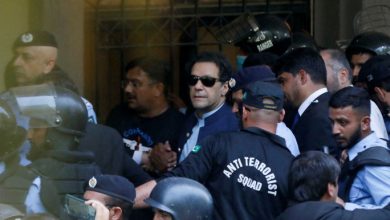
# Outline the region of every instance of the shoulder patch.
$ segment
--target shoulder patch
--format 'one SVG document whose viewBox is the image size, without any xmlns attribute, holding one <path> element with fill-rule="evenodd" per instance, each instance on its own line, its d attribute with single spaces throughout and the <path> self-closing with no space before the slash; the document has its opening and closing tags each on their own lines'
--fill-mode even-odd
<svg viewBox="0 0 390 220">
<path fill-rule="evenodd" d="M 201 150 L 201 145 L 195 145 L 193 149 L 192 150 L 193 153 L 195 153 L 199 152 L 200 148 Z"/>
</svg>

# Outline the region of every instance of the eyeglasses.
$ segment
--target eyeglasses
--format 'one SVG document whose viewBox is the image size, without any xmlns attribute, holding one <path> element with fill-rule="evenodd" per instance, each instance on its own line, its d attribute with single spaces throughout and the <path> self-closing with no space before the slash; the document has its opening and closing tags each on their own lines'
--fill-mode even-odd
<svg viewBox="0 0 390 220">
<path fill-rule="evenodd" d="M 207 76 L 199 76 L 191 75 L 188 80 L 188 84 L 191 86 L 193 86 L 197 84 L 198 80 L 200 80 L 203 85 L 207 87 L 213 87 L 216 82 L 218 79 L 213 77 Z"/>
<path fill-rule="evenodd" d="M 132 87 L 136 89 L 137 89 L 145 85 L 152 85 L 157 83 L 155 82 L 143 83 L 139 81 L 135 80 L 130 80 L 126 79 L 121 81 L 121 85 L 122 89 L 124 89 L 128 86 L 130 85 Z"/>
</svg>

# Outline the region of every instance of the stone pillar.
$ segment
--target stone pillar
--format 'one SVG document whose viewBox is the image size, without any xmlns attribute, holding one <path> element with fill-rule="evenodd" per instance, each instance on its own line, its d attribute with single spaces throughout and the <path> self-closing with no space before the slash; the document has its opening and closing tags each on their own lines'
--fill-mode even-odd
<svg viewBox="0 0 390 220">
<path fill-rule="evenodd" d="M 68 73 L 75 82 L 81 94 L 83 93 L 84 85 L 84 5 L 84 1 L 76 0 L 41 0 L 42 4 L 41 13 L 41 28 L 51 32 L 55 35 L 59 45 L 59 53 L 58 64 L 64 71 Z"/>
</svg>

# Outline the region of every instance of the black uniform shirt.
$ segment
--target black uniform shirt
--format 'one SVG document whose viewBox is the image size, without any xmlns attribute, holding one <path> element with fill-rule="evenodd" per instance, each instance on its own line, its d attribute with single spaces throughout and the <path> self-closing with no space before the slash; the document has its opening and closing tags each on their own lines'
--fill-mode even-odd
<svg viewBox="0 0 390 220">
<path fill-rule="evenodd" d="M 165 176 L 181 176 L 190 178 L 198 181 L 202 183 L 207 187 L 214 199 L 214 219 L 273 219 L 285 209 L 287 204 L 287 176 L 289 167 L 293 157 L 285 146 L 284 139 L 258 128 L 249 128 L 239 132 L 227 132 L 207 137 L 196 146 L 187 158 L 172 171 L 165 174 Z"/>
</svg>

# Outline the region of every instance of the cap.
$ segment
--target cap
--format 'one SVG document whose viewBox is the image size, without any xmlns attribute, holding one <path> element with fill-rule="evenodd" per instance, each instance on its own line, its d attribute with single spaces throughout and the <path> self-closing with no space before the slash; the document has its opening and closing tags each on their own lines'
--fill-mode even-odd
<svg viewBox="0 0 390 220">
<path fill-rule="evenodd" d="M 0 219 L 22 219 L 24 216 L 24 214 L 14 207 L 10 205 L 6 204 L 0 204 Z"/>
<path fill-rule="evenodd" d="M 365 82 L 372 85 L 375 85 L 381 81 L 385 79 L 390 77 L 390 55 L 378 55 L 380 56 L 375 56 L 370 59 L 365 63 L 363 64 L 358 77 L 358 82 Z"/>
<path fill-rule="evenodd" d="M 256 82 L 250 84 L 244 89 L 243 100 L 243 104 L 257 108 L 261 109 L 265 109 L 278 111 L 283 109 L 283 103 L 284 99 L 283 92 L 279 84 L 275 83 L 267 82 L 256 81 Z"/>
<path fill-rule="evenodd" d="M 253 66 L 244 68 L 242 69 L 237 73 L 233 75 L 233 77 L 236 83 L 232 90 L 234 92 L 243 88 L 250 83 L 257 81 L 265 81 L 272 82 L 276 81 L 276 79 L 275 75 L 269 67 L 264 65 L 256 65 L 258 66 Z"/>
<path fill-rule="evenodd" d="M 58 48 L 57 47 L 57 42 L 53 34 L 50 33 L 46 31 L 30 31 L 28 32 L 22 33 L 16 40 L 14 43 L 14 48 L 26 46 L 49 46 Z"/>
<path fill-rule="evenodd" d="M 121 199 L 130 203 L 134 203 L 135 195 L 135 189 L 133 183 L 121 176 L 115 175 L 98 175 L 100 176 L 95 176 L 89 179 L 84 185 L 84 191 L 93 191 L 101 193 L 116 198 Z"/>
</svg>

